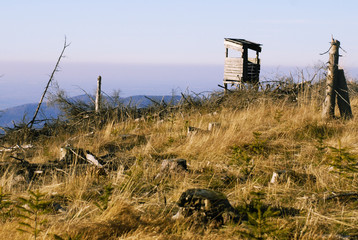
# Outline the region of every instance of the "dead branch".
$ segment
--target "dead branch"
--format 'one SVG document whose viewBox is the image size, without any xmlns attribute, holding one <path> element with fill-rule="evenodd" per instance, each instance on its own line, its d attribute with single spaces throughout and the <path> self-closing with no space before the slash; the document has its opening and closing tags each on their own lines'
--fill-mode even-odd
<svg viewBox="0 0 358 240">
<path fill-rule="evenodd" d="M 324 198 L 322 199 L 325 201 L 331 200 L 337 198 L 346 198 L 353 197 L 358 198 L 358 192 L 347 192 L 345 193 L 335 193 Z"/>
<path fill-rule="evenodd" d="M 162 105 L 161 104 L 154 100 L 146 96 L 144 96 L 145 98 L 149 100 L 153 103 L 158 106 Z"/>
<path fill-rule="evenodd" d="M 326 52 L 322 53 L 320 53 L 320 55 L 324 55 L 328 53 L 329 53 L 330 49 L 331 51 L 332 45 Z"/>
<path fill-rule="evenodd" d="M 34 115 L 32 120 L 27 124 L 29 127 L 31 129 L 35 121 L 40 108 L 44 98 L 50 85 L 50 84 L 52 81 L 56 72 L 58 71 L 59 64 L 61 60 L 64 56 L 63 55 L 65 51 L 65 49 L 71 44 L 67 44 L 66 37 L 65 38 L 64 45 L 60 55 L 57 61 L 54 69 L 53 70 L 49 80 L 47 83 L 47 84 L 41 98 Z"/>
<path fill-rule="evenodd" d="M 167 105 L 164 100 L 164 96 L 163 95 L 161 102 L 159 103 L 165 107 L 167 107 Z"/>
<path fill-rule="evenodd" d="M 196 106 L 196 105 L 192 100 L 190 97 L 191 96 L 185 97 L 185 96 L 182 92 L 181 94 L 182 98 L 190 105 L 192 106 Z"/>
<path fill-rule="evenodd" d="M 218 83 L 218 87 L 225 89 L 225 87 L 219 84 Z M 230 88 L 229 90 L 228 88 L 227 91 L 231 92 Z"/>
</svg>

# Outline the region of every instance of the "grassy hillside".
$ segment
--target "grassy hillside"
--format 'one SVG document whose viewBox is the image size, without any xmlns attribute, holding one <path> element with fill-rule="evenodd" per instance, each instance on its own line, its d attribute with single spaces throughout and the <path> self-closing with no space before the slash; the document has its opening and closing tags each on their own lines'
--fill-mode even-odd
<svg viewBox="0 0 358 240">
<path fill-rule="evenodd" d="M 0 156 L 2 162 L 17 161 L 10 157 L 24 158 L 31 163 L 44 163 L 59 159 L 61 147 L 67 144 L 90 151 L 97 156 L 103 156 L 103 161 L 112 163 L 107 176 L 98 175 L 90 168 L 76 171 L 70 167 L 64 172 L 55 170 L 49 175 L 35 177 L 29 182 L 19 180 L 20 173 L 11 170 L 3 171 L 0 180 L 2 192 L 0 196 L 0 239 L 30 239 L 35 233 L 22 233 L 16 228 L 31 229 L 25 224 L 38 228 L 38 239 L 55 239 L 54 234 L 58 235 L 57 239 L 335 239 L 343 236 L 358 236 L 357 186 L 357 164 L 358 122 L 357 118 L 347 121 L 336 119 L 326 122 L 321 120 L 322 93 L 312 88 L 296 95 L 271 92 L 236 91 L 224 96 L 221 92 L 208 98 L 197 99 L 186 96 L 181 105 L 171 106 L 158 106 L 143 113 L 135 113 L 122 109 L 103 118 L 94 114 L 70 118 L 69 122 L 53 126 L 40 134 L 27 130 L 15 130 L 2 140 L 1 146 L 9 147 L 18 144 L 32 143 L 35 148 L 11 153 L 3 151 Z M 190 188 L 207 188 L 223 193 L 242 216 L 241 221 L 224 224 L 201 223 L 195 216 L 173 220 L 172 216 L 178 211 L 177 202 L 182 192 Z M 161 172 L 161 164 L 163 159 L 182 158 L 188 161 L 188 171 Z M 353 93 L 351 100 L 353 115 L 358 113 L 358 99 Z M 221 123 L 211 131 L 205 131 L 211 122 Z M 273 172 L 279 173 L 286 171 L 271 184 Z M 186 133 L 189 125 L 203 130 Z M 36 199 L 47 201 L 44 205 L 36 204 Z M 20 212 L 32 219 L 27 219 L 18 215 Z M 117 118 L 120 111 L 127 117 Z"/>
</svg>

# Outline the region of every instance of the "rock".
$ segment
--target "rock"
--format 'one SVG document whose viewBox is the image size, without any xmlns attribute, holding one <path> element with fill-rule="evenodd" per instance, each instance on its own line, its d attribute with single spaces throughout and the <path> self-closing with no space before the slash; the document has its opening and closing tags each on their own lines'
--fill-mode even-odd
<svg viewBox="0 0 358 240">
<path fill-rule="evenodd" d="M 312 182 L 312 183 L 316 182 L 316 178 L 314 175 L 310 174 L 302 173 L 298 173 L 294 171 L 290 170 L 276 170 L 275 172 L 274 170 L 272 177 L 270 181 L 270 183 L 274 184 L 275 183 L 281 183 L 286 182 L 289 180 L 299 184 L 303 184 L 307 182 Z"/>
<path fill-rule="evenodd" d="M 176 171 L 174 172 L 181 171 L 187 171 L 188 169 L 187 165 L 187 161 L 184 159 L 166 159 L 165 161 L 164 159 L 161 165 L 161 172 L 171 172 Z"/>
<path fill-rule="evenodd" d="M 179 199 L 177 203 L 180 208 L 177 214 L 172 218 L 177 219 L 181 217 L 197 216 L 201 217 L 199 219 L 205 223 L 207 223 L 210 221 L 215 221 L 221 223 L 226 223 L 230 221 L 234 221 L 236 222 L 240 220 L 240 217 L 236 209 L 233 208 L 224 194 L 212 190 L 206 189 L 188 189 L 187 191 L 183 192 Z"/>
</svg>

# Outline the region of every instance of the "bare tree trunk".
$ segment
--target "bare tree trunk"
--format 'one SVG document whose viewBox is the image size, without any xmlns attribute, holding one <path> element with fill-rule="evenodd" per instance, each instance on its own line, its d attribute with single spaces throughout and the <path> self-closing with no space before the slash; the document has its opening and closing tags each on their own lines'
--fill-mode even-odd
<svg viewBox="0 0 358 240">
<path fill-rule="evenodd" d="M 329 119 L 334 118 L 335 104 L 336 98 L 336 94 L 335 90 L 337 85 L 338 77 L 338 71 L 339 51 L 340 43 L 339 41 L 332 38 L 331 47 L 329 53 L 329 64 L 326 83 L 326 95 L 325 100 L 323 106 L 322 117 L 325 119 Z"/>
<path fill-rule="evenodd" d="M 38 113 L 40 109 L 42 103 L 49 87 L 53 79 L 55 74 L 58 70 L 59 64 L 61 60 L 64 56 L 63 55 L 65 51 L 65 50 L 69 45 L 66 41 L 66 37 L 65 40 L 63 48 L 61 53 L 57 61 L 54 69 L 53 70 L 49 80 L 42 95 L 39 103 L 36 110 L 32 120 L 27 124 L 30 127 L 28 128 L 32 128 L 33 125 L 36 119 Z"/>
<path fill-rule="evenodd" d="M 98 76 L 97 83 L 96 101 L 95 102 L 95 111 L 97 114 L 100 110 L 101 98 L 101 76 Z"/>
<path fill-rule="evenodd" d="M 338 78 L 336 91 L 337 97 L 337 102 L 339 109 L 341 117 L 345 119 L 349 119 L 353 118 L 352 110 L 351 109 L 349 96 L 347 83 L 346 80 L 343 69 L 339 69 L 338 72 Z"/>
</svg>

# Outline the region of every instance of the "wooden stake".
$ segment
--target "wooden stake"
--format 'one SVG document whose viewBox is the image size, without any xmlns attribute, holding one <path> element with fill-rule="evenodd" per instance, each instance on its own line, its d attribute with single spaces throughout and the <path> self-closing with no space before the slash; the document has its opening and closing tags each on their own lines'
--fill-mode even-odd
<svg viewBox="0 0 358 240">
<path fill-rule="evenodd" d="M 96 101 L 95 102 L 95 111 L 97 114 L 100 110 L 101 96 L 101 76 L 98 76 L 97 83 Z"/>
<path fill-rule="evenodd" d="M 340 43 L 339 41 L 332 38 L 331 47 L 329 53 L 329 64 L 326 83 L 326 95 L 325 100 L 323 106 L 322 117 L 325 119 L 329 119 L 334 118 L 335 102 L 336 98 L 336 94 L 335 90 L 337 85 L 338 74 L 338 70 L 339 52 Z"/>
</svg>

